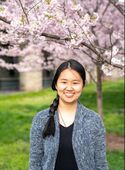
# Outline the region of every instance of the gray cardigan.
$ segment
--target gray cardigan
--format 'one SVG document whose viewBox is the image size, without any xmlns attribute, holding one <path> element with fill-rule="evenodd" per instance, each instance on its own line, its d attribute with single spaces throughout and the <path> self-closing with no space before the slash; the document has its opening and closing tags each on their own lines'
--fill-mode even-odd
<svg viewBox="0 0 125 170">
<path fill-rule="evenodd" d="M 74 153 L 78 167 L 79 170 L 108 170 L 107 159 L 106 161 L 105 138 L 105 129 L 102 120 L 98 114 L 92 111 L 80 104 L 78 104 L 74 124 L 73 131 L 72 142 Z M 31 129 L 30 138 L 30 155 L 29 170 L 54 170 L 56 160 L 59 146 L 59 124 L 57 111 L 56 110 L 55 117 L 54 115 L 56 128 L 55 137 L 51 136 L 44 139 L 42 137 L 42 132 L 46 123 L 48 119 L 49 112 L 49 108 L 40 112 L 34 117 Z"/>
</svg>

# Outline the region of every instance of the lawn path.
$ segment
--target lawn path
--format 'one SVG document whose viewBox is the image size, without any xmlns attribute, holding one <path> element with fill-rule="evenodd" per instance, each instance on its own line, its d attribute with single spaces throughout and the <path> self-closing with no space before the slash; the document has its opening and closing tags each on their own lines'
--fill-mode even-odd
<svg viewBox="0 0 125 170">
<path fill-rule="evenodd" d="M 124 148 L 124 137 L 115 135 L 116 134 L 107 134 L 106 137 L 107 142 L 107 146 L 108 150 L 112 150 L 110 151 L 115 150 L 120 150 L 121 151 L 122 150 L 123 152 Z"/>
</svg>

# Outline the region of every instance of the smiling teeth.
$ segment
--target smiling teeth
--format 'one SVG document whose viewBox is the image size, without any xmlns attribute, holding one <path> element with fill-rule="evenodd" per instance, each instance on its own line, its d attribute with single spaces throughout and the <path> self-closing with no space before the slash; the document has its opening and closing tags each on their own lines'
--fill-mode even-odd
<svg viewBox="0 0 125 170">
<path fill-rule="evenodd" d="M 73 94 L 68 94 L 70 93 L 64 95 L 68 96 L 73 96 Z"/>
</svg>

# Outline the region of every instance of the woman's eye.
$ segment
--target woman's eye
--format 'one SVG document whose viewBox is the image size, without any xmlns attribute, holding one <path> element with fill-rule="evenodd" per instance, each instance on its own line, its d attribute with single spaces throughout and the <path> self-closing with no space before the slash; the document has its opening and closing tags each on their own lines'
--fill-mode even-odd
<svg viewBox="0 0 125 170">
<path fill-rule="evenodd" d="M 75 84 L 75 85 L 79 83 L 77 82 L 72 83 Z"/>
<path fill-rule="evenodd" d="M 66 82 L 62 82 L 60 83 L 66 84 Z"/>
</svg>

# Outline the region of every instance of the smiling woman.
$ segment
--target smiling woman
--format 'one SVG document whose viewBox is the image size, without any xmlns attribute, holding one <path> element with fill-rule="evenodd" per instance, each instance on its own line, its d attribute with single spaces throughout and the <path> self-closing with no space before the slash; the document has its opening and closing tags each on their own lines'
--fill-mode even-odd
<svg viewBox="0 0 125 170">
<path fill-rule="evenodd" d="M 83 83 L 82 79 L 78 73 L 74 70 L 68 68 L 61 72 L 61 73 L 57 81 L 56 89 L 58 94 L 60 97 L 60 105 L 62 101 L 65 102 L 70 102 L 68 103 L 76 102 L 81 94 L 83 87 Z"/>
<path fill-rule="evenodd" d="M 60 124 L 66 127 L 67 127 L 73 123 L 75 118 L 75 114 L 77 105 L 78 98 L 79 98 L 82 92 L 83 88 L 83 81 L 78 72 L 70 68 L 66 68 L 68 69 L 63 70 L 60 75 L 57 81 L 56 88 L 57 92 L 59 96 L 59 103 L 58 107 L 59 117 Z M 69 113 L 68 115 L 67 113 L 67 108 Z M 64 106 L 67 105 L 67 107 Z"/>
<path fill-rule="evenodd" d="M 75 60 L 71 59 L 59 65 L 56 71 L 52 84 L 52 89 L 57 91 L 57 96 L 54 100 L 49 109 L 44 110 L 40 112 L 34 117 L 31 130 L 30 143 L 30 165 L 29 170 L 84 170 L 108 170 L 107 160 L 106 159 L 105 136 L 105 129 L 102 120 L 98 114 L 82 105 L 78 101 L 81 94 L 85 85 L 86 76 L 84 68 L 80 63 Z"/>
</svg>

